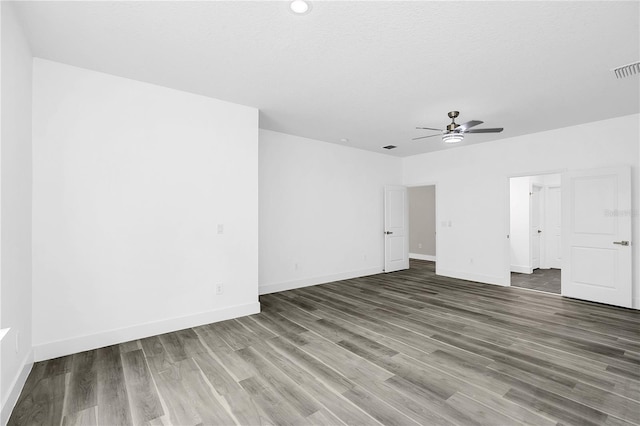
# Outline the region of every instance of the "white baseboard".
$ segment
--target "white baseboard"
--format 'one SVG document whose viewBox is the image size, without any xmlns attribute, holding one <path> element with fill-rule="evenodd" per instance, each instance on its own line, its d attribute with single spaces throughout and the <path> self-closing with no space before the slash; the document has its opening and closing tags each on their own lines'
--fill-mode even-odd
<svg viewBox="0 0 640 426">
<path fill-rule="evenodd" d="M 289 290 L 331 282 L 355 278 L 382 273 L 383 272 L 381 268 L 372 268 L 358 271 L 352 271 L 324 276 L 307 278 L 280 283 L 261 285 L 259 287 L 259 294 L 267 294 Z"/>
<path fill-rule="evenodd" d="M 502 286 L 510 286 L 510 277 L 504 278 L 506 277 L 491 276 L 487 275 L 462 272 L 441 269 L 437 268 L 436 273 L 438 275 L 454 278 L 477 282 Z"/>
<path fill-rule="evenodd" d="M 532 268 L 528 266 L 516 265 L 511 265 L 511 272 L 521 273 L 526 274 L 531 274 L 533 273 L 533 269 Z"/>
<path fill-rule="evenodd" d="M 142 324 L 120 329 L 112 330 L 90 335 L 81 336 L 69 339 L 41 344 L 34 347 L 35 360 L 40 361 L 98 348 L 183 329 L 226 320 L 261 312 L 259 301 L 190 315 Z"/>
<path fill-rule="evenodd" d="M 436 261 L 436 256 L 431 255 L 427 255 L 414 253 L 409 253 L 409 257 L 410 259 L 414 259 L 430 261 Z"/>
<path fill-rule="evenodd" d="M 25 384 L 34 362 L 34 351 L 30 350 L 22 363 L 23 367 L 19 373 L 14 379 L 12 384 L 10 385 L 8 393 L 2 402 L 2 406 L 0 410 L 0 425 L 6 425 L 13 409 Z"/>
</svg>

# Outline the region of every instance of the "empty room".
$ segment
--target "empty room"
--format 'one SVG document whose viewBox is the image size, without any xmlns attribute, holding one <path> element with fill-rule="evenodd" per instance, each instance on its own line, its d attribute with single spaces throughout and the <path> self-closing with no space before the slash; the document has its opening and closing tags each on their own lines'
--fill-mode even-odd
<svg viewBox="0 0 640 426">
<path fill-rule="evenodd" d="M 0 1 L 0 425 L 640 425 L 640 1 L 4 1 Z"/>
</svg>

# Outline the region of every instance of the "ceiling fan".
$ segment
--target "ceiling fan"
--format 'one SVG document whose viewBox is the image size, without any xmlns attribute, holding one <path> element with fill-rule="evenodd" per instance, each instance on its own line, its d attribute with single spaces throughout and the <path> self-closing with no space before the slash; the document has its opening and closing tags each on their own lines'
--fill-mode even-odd
<svg viewBox="0 0 640 426">
<path fill-rule="evenodd" d="M 469 133 L 498 133 L 503 131 L 503 128 L 493 128 L 471 129 L 471 128 L 483 123 L 483 121 L 476 120 L 472 120 L 462 124 L 455 123 L 455 119 L 459 116 L 459 111 L 452 111 L 448 113 L 448 117 L 452 120 L 450 124 L 446 126 L 446 130 L 426 127 L 416 127 L 416 129 L 437 131 L 442 133 L 414 138 L 412 140 L 428 138 L 441 135 L 444 143 L 454 143 L 461 142 L 464 138 L 464 134 Z"/>
</svg>

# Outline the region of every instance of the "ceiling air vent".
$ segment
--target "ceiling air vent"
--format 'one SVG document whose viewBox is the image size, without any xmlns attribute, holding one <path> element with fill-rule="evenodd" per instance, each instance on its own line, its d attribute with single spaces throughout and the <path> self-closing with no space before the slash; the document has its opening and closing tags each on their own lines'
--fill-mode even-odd
<svg viewBox="0 0 640 426">
<path fill-rule="evenodd" d="M 396 148 L 397 146 L 392 145 L 388 145 L 383 147 L 385 149 L 386 149 L 390 150 Z"/>
<path fill-rule="evenodd" d="M 625 65 L 612 69 L 616 76 L 616 78 L 623 78 L 638 74 L 640 73 L 640 61 L 636 62 Z"/>
</svg>

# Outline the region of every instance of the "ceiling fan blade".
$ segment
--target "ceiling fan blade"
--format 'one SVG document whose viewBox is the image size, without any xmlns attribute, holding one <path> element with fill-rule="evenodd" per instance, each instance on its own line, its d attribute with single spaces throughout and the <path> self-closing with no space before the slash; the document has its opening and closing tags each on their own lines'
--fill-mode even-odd
<svg viewBox="0 0 640 426">
<path fill-rule="evenodd" d="M 483 123 L 483 121 L 476 120 L 472 120 L 465 123 L 461 124 L 457 127 L 456 126 L 456 130 L 465 131 L 470 128 L 478 125 Z"/>
<path fill-rule="evenodd" d="M 435 131 L 442 131 L 442 129 L 431 128 L 427 127 L 416 127 L 416 129 L 432 130 Z"/>
<path fill-rule="evenodd" d="M 465 133 L 498 133 L 503 131 L 503 128 L 484 128 L 482 129 L 474 129 L 465 131 Z"/>
<path fill-rule="evenodd" d="M 425 136 L 414 138 L 411 140 L 415 140 L 427 138 L 438 136 L 441 136 L 441 134 L 434 134 L 436 135 L 431 135 Z"/>
</svg>

